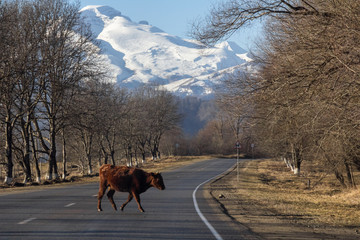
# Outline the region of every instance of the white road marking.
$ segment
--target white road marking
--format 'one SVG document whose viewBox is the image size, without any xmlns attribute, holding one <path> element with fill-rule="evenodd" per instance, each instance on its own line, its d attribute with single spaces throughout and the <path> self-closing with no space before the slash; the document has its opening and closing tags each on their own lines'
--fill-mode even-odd
<svg viewBox="0 0 360 240">
<path fill-rule="evenodd" d="M 19 224 L 21 225 L 26 224 L 36 219 L 35 217 L 31 218 L 25 220 L 18 223 Z"/>
<path fill-rule="evenodd" d="M 77 203 L 70 203 L 64 206 L 65 207 L 70 207 L 76 204 Z"/>
<path fill-rule="evenodd" d="M 201 212 L 198 206 L 198 204 L 196 198 L 196 193 L 199 188 L 206 183 L 228 171 L 229 170 L 227 170 L 222 173 L 205 181 L 197 186 L 193 192 L 193 194 L 192 195 L 195 209 L 197 212 L 199 216 L 212 233 L 214 237 L 218 240 L 223 240 L 223 238 L 221 236 L 215 229 L 208 221 L 205 217 Z"/>
</svg>

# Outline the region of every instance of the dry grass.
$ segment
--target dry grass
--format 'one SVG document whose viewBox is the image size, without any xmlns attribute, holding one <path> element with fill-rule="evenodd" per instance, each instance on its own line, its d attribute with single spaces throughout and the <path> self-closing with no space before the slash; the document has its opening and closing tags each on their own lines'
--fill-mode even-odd
<svg viewBox="0 0 360 240">
<path fill-rule="evenodd" d="M 216 157 L 214 156 L 172 156 L 156 161 L 149 161 L 143 166 L 141 168 L 149 172 L 157 172 L 157 171 L 161 172 L 165 171 L 169 171 L 178 167 L 184 166 L 193 163 L 211 159 Z"/>
<path fill-rule="evenodd" d="M 296 223 L 301 223 L 305 225 L 318 226 L 353 227 L 360 227 L 360 190 L 356 189 L 349 190 L 341 188 L 332 175 L 327 175 L 319 170 L 316 166 L 310 165 L 302 167 L 304 174 L 300 177 L 293 175 L 289 169 L 287 169 L 283 162 L 272 160 L 257 160 L 244 162 L 241 171 L 241 182 L 233 182 L 238 186 L 238 193 L 245 197 L 262 205 L 282 216 L 287 216 L 291 219 L 296 219 Z M 310 179 L 310 188 L 308 188 L 308 182 Z M 317 180 L 321 178 L 320 182 Z"/>
<path fill-rule="evenodd" d="M 48 181 L 44 181 L 39 185 L 32 185 L 28 184 L 24 186 L 16 186 L 3 185 L 5 184 L 0 185 L 0 193 L 23 191 L 39 190 L 42 189 L 56 187 L 61 187 L 72 184 L 82 184 L 87 183 L 98 182 L 98 166 L 94 166 L 94 174 L 90 176 L 83 176 L 78 172 L 75 171 L 70 174 L 66 181 L 55 180 L 50 182 Z M 214 156 L 196 156 L 198 157 L 190 156 L 172 156 L 168 157 L 155 161 L 149 160 L 144 164 L 139 167 L 149 172 L 161 172 L 166 171 L 192 163 L 199 161 L 203 161 L 209 159 L 214 158 Z M 47 167 L 43 165 L 43 176 L 45 175 Z M 23 180 L 20 178 L 15 181 L 20 182 Z"/>
</svg>

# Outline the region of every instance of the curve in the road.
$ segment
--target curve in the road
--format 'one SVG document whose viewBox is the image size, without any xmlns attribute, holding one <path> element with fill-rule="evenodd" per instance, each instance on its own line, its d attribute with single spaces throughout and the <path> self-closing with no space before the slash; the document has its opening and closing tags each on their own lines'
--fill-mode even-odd
<svg viewBox="0 0 360 240">
<path fill-rule="evenodd" d="M 212 226 L 201 212 L 198 206 L 198 204 L 196 198 L 196 193 L 199 188 L 203 185 L 215 178 L 218 176 L 215 176 L 205 181 L 197 186 L 193 192 L 192 196 L 193 198 L 194 206 L 197 213 L 201 219 L 209 229 L 213 235 L 217 240 L 223 240 L 223 239 L 213 226 Z"/>
</svg>

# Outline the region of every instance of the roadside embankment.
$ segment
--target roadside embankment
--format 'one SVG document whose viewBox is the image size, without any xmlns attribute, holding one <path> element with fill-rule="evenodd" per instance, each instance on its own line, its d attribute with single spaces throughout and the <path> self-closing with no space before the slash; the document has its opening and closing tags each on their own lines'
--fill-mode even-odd
<svg viewBox="0 0 360 240">
<path fill-rule="evenodd" d="M 304 166 L 303 173 L 300 177 L 294 175 L 288 170 L 283 162 L 270 159 L 248 160 L 240 161 L 239 179 L 237 173 L 236 167 L 225 175 L 211 183 L 210 188 L 211 194 L 225 213 L 235 221 L 239 222 L 266 239 L 360 239 L 360 191 L 356 189 L 342 189 L 336 182 L 333 176 L 326 174 L 313 166 Z"/>
</svg>

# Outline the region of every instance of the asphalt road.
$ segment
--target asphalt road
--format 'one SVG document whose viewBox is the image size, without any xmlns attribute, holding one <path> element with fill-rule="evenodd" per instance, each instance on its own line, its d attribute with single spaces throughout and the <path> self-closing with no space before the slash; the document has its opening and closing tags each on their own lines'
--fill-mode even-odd
<svg viewBox="0 0 360 240">
<path fill-rule="evenodd" d="M 96 196 L 98 189 L 97 183 L 56 188 L 27 192 L 6 194 L 0 194 L 0 239 L 203 239 L 242 239 L 242 232 L 247 230 L 232 223 L 221 212 L 215 205 L 204 196 L 201 184 L 222 173 L 234 165 L 237 160 L 223 159 L 216 159 L 197 163 L 168 172 L 162 173 L 167 190 L 162 191 L 152 188 L 140 195 L 143 208 L 145 209 L 145 213 L 139 212 L 135 201 L 130 202 L 122 212 L 113 210 L 106 196 L 102 200 L 103 212 L 97 212 L 97 201 Z M 115 192 L 114 201 L 120 206 L 127 198 L 127 193 Z"/>
</svg>

